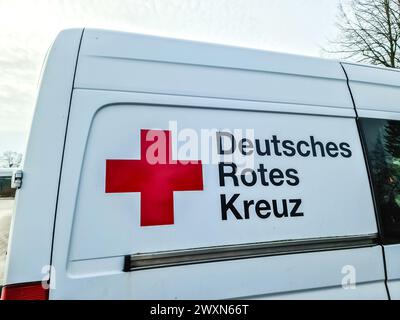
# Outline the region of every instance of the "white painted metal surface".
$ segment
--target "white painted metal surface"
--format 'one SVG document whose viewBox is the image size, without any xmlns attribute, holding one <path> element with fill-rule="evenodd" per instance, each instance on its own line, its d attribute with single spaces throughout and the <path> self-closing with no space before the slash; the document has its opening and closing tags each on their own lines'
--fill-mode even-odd
<svg viewBox="0 0 400 320">
<path fill-rule="evenodd" d="M 387 298 L 382 251 L 380 246 L 363 248 L 283 255 L 122 272 L 123 255 L 137 253 L 286 240 L 365 236 L 376 234 L 377 230 L 366 170 L 355 122 L 355 115 L 345 75 L 339 62 L 180 40 L 88 29 L 83 32 L 81 49 L 77 58 L 82 29 L 62 32 L 51 50 L 44 72 L 24 168 L 23 188 L 19 191 L 8 259 L 7 284 L 42 280 L 42 267 L 50 263 L 53 227 L 55 221 L 52 280 L 57 286 L 50 291 L 50 298 L 146 299 L 151 298 L 171 299 L 276 298 Z M 173 225 L 142 228 L 139 224 L 140 193 L 105 194 L 105 160 L 110 159 L 139 159 L 140 129 L 168 129 L 169 120 L 177 121 L 178 128 L 207 129 L 255 129 L 255 138 L 267 139 L 274 135 L 295 141 L 307 140 L 311 135 L 324 143 L 349 143 L 352 157 L 255 157 L 256 164 L 264 163 L 267 168 L 296 168 L 300 182 L 297 186 L 221 187 L 218 183 L 218 171 L 215 164 L 203 165 L 204 191 L 174 192 L 175 220 Z M 396 76 L 377 69 L 377 79 L 366 66 L 345 65 L 351 88 L 356 91 L 355 101 L 361 112 L 382 112 L 396 115 Z M 237 191 L 245 199 L 261 199 L 302 198 L 304 216 L 280 220 L 273 217 L 264 220 L 252 215 L 250 219 L 222 221 L 218 194 L 231 194 Z M 343 288 L 344 270 L 355 269 L 355 288 Z M 374 95 L 388 98 L 384 106 L 378 107 Z M 67 113 L 73 87 L 71 114 Z M 389 272 L 397 280 L 396 267 Z M 58 182 L 61 197 L 57 203 Z M 66 135 L 65 154 L 62 146 Z M 73 83 L 76 62 L 76 77 Z"/>
<path fill-rule="evenodd" d="M 385 257 L 387 274 L 388 284 L 388 288 L 390 293 L 391 299 L 395 299 L 400 300 L 400 244 L 395 244 L 393 245 L 385 245 L 384 248 Z"/>
<path fill-rule="evenodd" d="M 108 92 L 79 90 L 74 92 L 74 102 L 71 112 L 64 164 L 67 173 L 61 187 L 65 185 L 74 188 L 68 208 L 62 212 L 65 196 L 60 199 L 60 216 L 74 215 L 74 225 L 70 259 L 74 260 L 159 251 L 283 240 L 376 234 L 377 230 L 365 165 L 355 123 L 352 119 L 221 110 L 221 104 L 229 105 L 229 101 L 214 101 L 214 108 L 173 108 L 174 100 L 164 95 L 163 103 L 170 106 L 150 106 L 145 104 L 154 102 L 154 97 L 150 95 L 141 96 Z M 256 186 L 248 187 L 242 184 L 237 187 L 227 178 L 225 187 L 219 186 L 218 163 L 208 164 L 209 160 L 217 158 L 217 154 L 211 144 L 201 152 L 209 156 L 202 158 L 204 191 L 178 192 L 174 194 L 175 225 L 144 228 L 140 226 L 140 193 L 127 193 L 105 194 L 105 159 L 140 159 L 140 129 L 157 129 L 168 130 L 170 121 L 177 121 L 178 132 L 187 128 L 194 129 L 200 139 L 202 129 L 235 130 L 254 130 L 254 139 L 268 140 L 275 134 L 280 140 L 289 139 L 293 141 L 309 140 L 311 135 L 324 144 L 330 141 L 349 144 L 352 154 L 349 158 L 322 156 L 318 146 L 316 156 L 254 156 L 254 168 L 250 162 L 248 167 L 257 169 L 261 163 L 269 170 L 277 168 L 284 172 L 291 168 L 298 170 L 299 185 L 263 186 L 259 178 Z M 235 194 L 240 194 L 234 205 L 243 214 L 243 200 L 301 199 L 302 203 L 298 211 L 304 212 L 304 217 L 296 217 L 260 219 L 251 208 L 251 218 L 246 221 L 237 220 L 230 211 L 226 222 L 221 219 L 220 194 L 225 194 L 228 200 Z M 105 106 L 111 101 L 118 103 L 124 101 L 122 105 Z M 186 141 L 178 141 L 177 150 Z M 211 138 L 213 142 L 217 141 L 215 132 Z M 59 220 L 65 231 L 67 224 Z M 315 197 L 316 190 L 324 191 Z M 246 157 L 242 160 L 250 161 L 253 157 Z M 120 236 L 114 237 L 117 229 Z M 180 105 L 184 105 L 185 101 L 181 100 Z"/>
<path fill-rule="evenodd" d="M 50 264 L 52 239 L 58 187 L 64 140 L 67 123 L 68 111 L 77 56 L 82 30 L 66 30 L 59 35 L 50 51 L 42 77 L 30 136 L 23 167 L 24 171 L 23 189 L 19 190 L 16 195 L 16 210 L 11 225 L 6 282 L 8 284 L 41 280 L 43 276 L 42 271 L 43 267 Z"/>
<path fill-rule="evenodd" d="M 87 90 L 75 90 L 71 110 L 60 193 L 53 258 L 57 273 L 58 286 L 66 286 L 75 292 L 86 286 L 88 281 L 102 289 L 111 280 L 105 275 L 120 274 L 111 281 L 118 281 L 119 277 L 131 282 L 131 286 L 120 288 L 124 294 L 113 292 L 107 297 L 144 298 L 159 296 L 162 287 L 134 286 L 142 274 L 159 272 L 161 276 L 168 269 L 157 269 L 126 275 L 122 273 L 123 255 L 138 252 L 150 252 L 177 249 L 281 240 L 373 234 L 377 232 L 364 161 L 354 120 L 334 117 L 283 115 L 262 112 L 228 111 L 229 100 L 211 99 Z M 178 128 L 230 128 L 255 128 L 255 137 L 266 138 L 274 134 L 281 138 L 306 139 L 310 134 L 322 141 L 348 142 L 352 151 L 352 158 L 284 158 L 280 157 L 256 158 L 256 163 L 263 162 L 270 167 L 288 168 L 293 166 L 298 170 L 301 181 L 298 187 L 271 187 L 237 188 L 245 199 L 266 199 L 300 197 L 304 200 L 304 217 L 284 220 L 275 219 L 263 220 L 254 216 L 248 221 L 221 220 L 219 193 L 224 192 L 230 194 L 236 192 L 233 187 L 221 188 L 218 184 L 217 165 L 203 165 L 204 175 L 204 192 L 175 192 L 174 199 L 176 221 L 174 225 L 145 228 L 139 227 L 140 193 L 104 194 L 105 159 L 140 159 L 139 129 L 144 128 L 168 129 L 168 120 L 178 120 Z M 196 295 L 196 291 L 187 289 L 178 296 L 188 298 Z M 54 298 L 68 297 L 67 293 L 57 289 L 52 292 Z M 248 296 L 251 288 L 246 294 L 231 292 L 230 297 Z M 232 265 L 248 263 L 252 264 L 250 260 L 228 262 Z M 210 267 L 187 266 L 188 270 L 199 270 Z M 267 294 L 267 286 L 254 295 Z M 375 259 L 381 259 L 381 253 L 374 249 Z M 341 255 L 341 251 L 331 251 L 330 256 Z M 320 282 L 328 276 L 321 270 Z M 171 106 L 150 106 L 146 103 L 162 104 Z M 194 271 L 191 276 L 198 279 L 201 275 Z M 315 197 L 316 189 L 325 191 Z M 323 270 L 326 266 L 321 262 L 318 267 Z M 384 286 L 377 277 L 377 286 Z M 201 106 L 196 108 L 174 106 L 186 106 Z M 245 106 L 248 102 L 236 102 Z M 218 284 L 223 287 L 229 281 Z M 174 288 L 167 287 L 173 294 Z M 184 270 L 180 267 L 170 270 Z M 105 257 L 114 257 L 111 261 Z M 234 270 L 229 276 L 234 277 Z M 228 297 L 220 294 L 219 298 Z"/>
<path fill-rule="evenodd" d="M 75 265 L 74 270 L 67 273 L 58 271 L 57 284 L 59 290 L 51 290 L 51 299 L 171 299 L 225 299 L 229 298 L 264 299 L 274 298 L 274 294 L 285 294 L 285 298 L 305 299 L 309 298 L 328 299 L 349 298 L 356 299 L 387 299 L 384 283 L 383 263 L 380 247 L 369 248 L 286 255 L 222 262 L 206 263 L 176 267 L 145 270 L 134 272 L 122 272 L 116 268 L 120 261 L 114 261 L 115 267 L 111 268 L 113 261 L 101 260 L 88 260 L 86 265 Z M 354 288 L 342 286 L 342 282 L 347 266 L 355 267 L 357 284 Z"/>
<path fill-rule="evenodd" d="M 293 104 L 285 107 L 290 112 L 323 114 L 327 113 L 348 116 L 355 116 L 343 71 L 339 63 L 334 61 L 240 48 L 126 33 L 97 30 L 85 30 L 78 66 L 75 88 L 126 91 L 231 99 Z M 280 112 L 285 111 L 276 106 Z"/>
<path fill-rule="evenodd" d="M 400 109 L 399 105 L 400 93 L 400 70 L 394 69 L 364 65 L 360 65 L 348 63 L 344 63 L 343 65 L 349 78 L 349 83 L 357 109 L 358 115 L 362 117 L 378 118 L 400 120 Z"/>
</svg>

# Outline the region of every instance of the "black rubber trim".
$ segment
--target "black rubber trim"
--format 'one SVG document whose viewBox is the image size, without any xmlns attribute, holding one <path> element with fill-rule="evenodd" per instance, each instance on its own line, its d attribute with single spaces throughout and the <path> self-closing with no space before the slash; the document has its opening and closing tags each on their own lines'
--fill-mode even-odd
<svg viewBox="0 0 400 320">
<path fill-rule="evenodd" d="M 366 235 L 364 236 L 323 238 L 302 240 L 280 241 L 275 242 L 238 245 L 221 246 L 195 249 L 158 252 L 146 254 L 140 254 L 126 255 L 124 259 L 123 271 L 127 272 L 146 269 L 167 267 L 194 264 L 251 258 L 289 254 L 348 249 L 377 246 L 377 235 Z"/>
</svg>

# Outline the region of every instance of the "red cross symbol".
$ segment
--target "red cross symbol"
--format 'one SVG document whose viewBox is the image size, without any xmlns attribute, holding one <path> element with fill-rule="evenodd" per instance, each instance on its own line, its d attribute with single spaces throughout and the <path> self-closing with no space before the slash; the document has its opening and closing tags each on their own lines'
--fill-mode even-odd
<svg viewBox="0 0 400 320">
<path fill-rule="evenodd" d="M 105 193 L 116 193 L 137 192 L 141 192 L 141 209 L 140 222 L 141 226 L 169 225 L 174 223 L 173 191 L 190 191 L 203 190 L 202 167 L 201 161 L 192 162 L 185 162 L 177 160 L 172 160 L 171 132 L 159 130 L 141 130 L 141 160 L 106 160 L 106 168 Z"/>
</svg>

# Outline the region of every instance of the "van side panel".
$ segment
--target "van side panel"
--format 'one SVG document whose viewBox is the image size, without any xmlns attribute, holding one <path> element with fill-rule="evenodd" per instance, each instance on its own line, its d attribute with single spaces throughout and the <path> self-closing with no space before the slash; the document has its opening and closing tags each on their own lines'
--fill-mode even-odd
<svg viewBox="0 0 400 320">
<path fill-rule="evenodd" d="M 362 117 L 400 120 L 399 104 L 400 98 L 400 71 L 396 69 L 392 69 L 366 65 L 360 65 L 348 63 L 342 63 L 343 66 L 348 76 L 349 84 L 357 110 L 358 116 Z"/>
<path fill-rule="evenodd" d="M 188 231 L 178 244 L 191 242 L 185 248 L 213 246 L 223 243 L 220 238 L 224 237 L 225 244 L 234 244 L 233 237 L 254 241 L 270 241 L 283 234 L 287 240 L 300 237 L 318 239 L 322 236 L 367 236 L 376 234 L 377 230 L 364 161 L 354 119 L 345 118 L 226 110 L 234 104 L 238 109 L 249 102 L 213 99 L 78 89 L 74 90 L 62 172 L 53 256 L 53 263 L 57 273 L 55 290 L 50 290 L 50 299 L 75 298 L 145 299 L 152 298 L 232 298 L 236 297 L 269 298 L 273 294 L 296 290 L 309 296 L 311 290 L 320 290 L 311 294 L 327 298 L 342 297 L 363 297 L 386 298 L 382 252 L 379 246 L 346 250 L 306 253 L 197 264 L 123 272 L 125 254 L 182 248 L 168 247 L 178 236 L 178 232 Z M 352 147 L 354 160 L 339 169 L 337 165 L 344 160 L 336 158 L 319 161 L 296 159 L 296 167 L 302 175 L 302 187 L 309 181 L 308 187 L 295 191 L 306 200 L 305 216 L 293 221 L 256 220 L 236 221 L 229 218 L 228 224 L 219 229 L 222 223 L 216 202 L 217 171 L 211 165 L 204 165 L 204 191 L 175 195 L 176 225 L 144 228 L 139 228 L 139 193 L 109 194 L 104 193 L 105 159 L 139 159 L 138 121 L 141 128 L 166 128 L 168 118 L 177 120 L 182 127 L 214 126 L 240 128 L 236 122 L 242 122 L 243 127 L 253 126 L 261 136 L 266 131 L 284 136 L 303 137 L 310 131 L 323 141 L 345 139 Z M 357 290 L 347 290 L 340 285 L 348 272 L 356 274 Z M 247 193 L 247 199 L 258 199 L 260 188 L 255 187 L 248 190 L 240 189 L 241 194 Z M 261 223 L 265 223 L 264 238 L 254 239 Z M 279 190 L 267 189 L 264 195 L 268 198 L 278 197 Z M 269 165 L 282 165 L 283 160 L 270 157 L 265 161 Z M 291 195 L 295 190 L 281 189 L 283 195 Z M 315 197 L 315 190 L 324 190 L 322 197 Z M 269 107 L 259 102 L 255 103 L 261 110 Z M 207 192 L 212 195 L 200 200 Z M 199 221 L 211 222 L 200 226 Z M 221 236 L 211 244 L 210 239 Z M 253 223 L 253 230 L 246 229 Z M 311 164 L 306 171 L 306 163 Z M 152 246 L 149 251 L 144 246 Z"/>
<path fill-rule="evenodd" d="M 50 264 L 53 232 L 58 188 L 67 122 L 76 64 L 83 29 L 72 29 L 61 32 L 51 48 L 42 77 L 34 117 L 23 167 L 24 171 L 23 186 L 17 193 L 15 214 L 12 221 L 8 252 L 6 278 L 5 284 L 39 281 L 43 278 L 42 268 Z"/>
<path fill-rule="evenodd" d="M 276 256 L 261 255 L 226 261 L 211 260 L 185 265 L 173 264 L 150 268 L 129 270 L 125 267 L 128 256 L 190 252 L 198 249 L 273 243 L 281 241 L 317 241 L 361 238 L 367 240 L 376 237 L 377 228 L 364 160 L 355 120 L 355 114 L 343 69 L 338 62 L 180 40 L 97 30 L 85 30 L 79 55 L 61 175 L 52 260 L 56 273 L 51 275 L 57 286 L 50 290 L 50 299 L 75 298 L 107 299 L 270 298 L 277 294 L 291 294 L 295 297 L 348 298 L 387 298 L 382 251 L 374 242 L 349 247 L 323 248 L 319 251 L 288 254 L 282 251 Z M 344 155 L 283 158 L 277 154 L 265 157 L 254 156 L 257 166 L 264 163 L 269 168 L 298 168 L 300 185 L 262 188 L 261 184 L 251 188 L 218 185 L 218 168 L 216 163 L 207 163 L 200 154 L 192 159 L 202 159 L 204 187 L 173 193 L 174 223 L 148 225 L 142 222 L 142 194 L 135 189 L 130 192 L 108 192 L 107 163 L 142 160 L 142 130 L 172 131 L 168 123 L 176 121 L 177 127 L 194 129 L 199 137 L 202 129 L 254 129 L 254 138 L 269 139 L 273 135 L 288 139 L 304 141 L 312 136 L 326 144 L 337 143 L 351 148 L 351 152 Z M 221 193 L 232 195 L 239 192 L 242 199 L 284 199 L 304 200 L 300 216 L 279 220 L 258 219 L 252 211 L 250 219 L 224 218 Z M 120 171 L 118 181 L 137 182 L 131 174 L 126 180 L 126 171 Z M 355 290 L 346 290 L 347 283 L 357 283 Z M 209 145 L 205 150 L 215 152 Z M 148 174 L 146 178 L 159 176 Z"/>
<path fill-rule="evenodd" d="M 266 102 L 272 102 L 268 109 L 280 112 L 314 113 L 346 116 L 355 116 L 344 73 L 338 62 L 313 58 L 249 49 L 143 35 L 88 29 L 85 34 L 80 53 L 75 84 L 75 89 L 92 89 L 150 93 L 211 98 Z"/>
<path fill-rule="evenodd" d="M 338 299 L 388 299 L 384 283 L 384 270 L 381 249 L 377 246 L 366 248 L 283 255 L 179 266 L 143 270 L 132 272 L 120 272 L 112 270 L 112 264 L 117 265 L 120 259 L 88 260 L 87 265 L 76 262 L 66 275 L 61 267 L 57 269 L 57 288 L 50 291 L 50 299 L 233 299 Z M 353 275 L 356 285 L 347 282 Z"/>
<path fill-rule="evenodd" d="M 388 280 L 387 283 L 390 294 L 391 299 L 400 300 L 400 244 L 395 244 L 393 245 L 388 245 L 384 247 L 384 249 L 386 260 L 387 276 Z"/>
</svg>

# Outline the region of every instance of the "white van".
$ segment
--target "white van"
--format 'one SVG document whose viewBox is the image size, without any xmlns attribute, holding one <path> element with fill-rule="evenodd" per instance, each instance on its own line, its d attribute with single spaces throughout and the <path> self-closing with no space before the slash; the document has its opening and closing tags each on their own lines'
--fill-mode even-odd
<svg viewBox="0 0 400 320">
<path fill-rule="evenodd" d="M 230 299 L 399 299 L 400 292 L 400 72 L 392 69 L 160 37 L 90 29 L 74 29 L 62 32 L 55 41 L 46 60 L 23 171 L 22 185 L 17 193 L 8 251 L 5 285 L 2 299 Z"/>
</svg>

